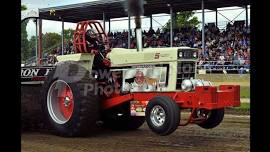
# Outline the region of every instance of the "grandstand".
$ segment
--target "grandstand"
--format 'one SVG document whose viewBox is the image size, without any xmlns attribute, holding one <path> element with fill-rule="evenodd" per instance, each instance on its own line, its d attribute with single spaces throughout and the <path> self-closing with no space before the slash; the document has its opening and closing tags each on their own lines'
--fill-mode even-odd
<svg viewBox="0 0 270 152">
<path fill-rule="evenodd" d="M 208 71 L 216 71 L 223 72 L 223 70 L 236 73 L 244 73 L 249 72 L 250 56 L 250 38 L 249 27 L 246 27 L 244 22 L 236 22 L 232 26 L 230 23 L 224 31 L 220 32 L 218 28 L 214 26 L 211 27 L 205 26 L 206 34 L 205 32 L 206 43 L 205 52 L 202 51 L 202 46 L 201 31 L 195 28 L 186 29 L 184 28 L 179 30 L 175 29 L 173 33 L 173 47 L 186 46 L 197 48 L 199 49 L 199 54 L 198 69 L 204 69 Z M 148 30 L 143 32 L 143 37 L 144 47 L 170 47 L 170 34 L 168 30 L 163 30 L 159 29 L 155 32 L 152 28 Z M 108 33 L 110 39 L 111 47 L 114 48 L 128 48 L 128 36 L 127 32 L 119 32 L 113 33 Z M 136 48 L 136 40 L 133 36 L 131 39 L 131 44 L 130 48 Z"/>
<path fill-rule="evenodd" d="M 213 10 L 217 12 L 217 8 L 226 7 L 238 6 L 246 8 L 250 4 L 250 0 L 241 0 L 237 1 L 231 0 L 154 0 L 145 0 L 144 9 L 145 9 L 144 16 L 149 16 L 152 24 L 152 15 L 154 14 L 165 13 L 170 14 L 172 21 L 174 19 L 175 13 L 181 11 L 202 10 L 202 30 L 190 28 L 191 29 L 174 29 L 172 22 L 169 29 L 157 29 L 155 32 L 150 24 L 150 29 L 143 32 L 143 37 L 144 47 L 163 47 L 186 46 L 199 48 L 200 56 L 197 68 L 206 70 L 208 72 L 220 71 L 224 73 L 224 70 L 229 71 L 233 71 L 239 73 L 249 72 L 250 48 L 250 35 L 249 31 L 248 20 L 240 22 L 229 23 L 223 32 L 216 27 L 217 23 L 213 26 L 204 25 L 204 10 L 206 9 Z M 90 19 L 103 20 L 103 25 L 105 28 L 105 22 L 109 21 L 108 33 L 111 47 L 136 48 L 136 41 L 130 29 L 130 16 L 127 12 L 123 4 L 125 0 L 105 0 L 62 6 L 39 9 L 39 17 L 49 20 L 61 21 L 64 28 L 64 22 L 71 22 L 75 23 L 79 21 Z M 110 27 L 110 22 L 112 18 L 128 17 L 129 21 L 129 27 L 126 31 L 120 32 L 111 32 Z M 64 45 L 64 38 L 62 41 L 61 50 L 54 51 L 54 54 L 61 54 L 72 53 L 72 45 Z M 50 14 L 51 10 L 55 10 L 55 15 Z M 38 52 L 42 52 L 41 48 Z M 39 28 L 41 29 L 41 24 Z"/>
</svg>

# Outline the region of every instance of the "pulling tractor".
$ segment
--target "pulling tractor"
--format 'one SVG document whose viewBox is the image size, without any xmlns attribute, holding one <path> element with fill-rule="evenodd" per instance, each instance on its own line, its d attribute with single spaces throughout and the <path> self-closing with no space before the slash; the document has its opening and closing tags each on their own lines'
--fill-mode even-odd
<svg viewBox="0 0 270 152">
<path fill-rule="evenodd" d="M 75 50 L 74 54 L 61 55 L 57 56 L 57 62 L 53 65 L 26 66 L 21 68 L 21 83 L 22 87 L 42 85 L 41 93 L 35 100 L 35 102 L 40 102 L 44 121 L 54 129 L 59 135 L 72 137 L 86 135 L 92 132 L 97 122 L 103 122 L 104 126 L 118 130 L 133 130 L 138 128 L 146 121 L 150 129 L 155 133 L 159 135 L 168 135 L 172 133 L 180 126 L 185 126 L 192 123 L 196 124 L 203 128 L 208 129 L 217 127 L 223 120 L 225 107 L 231 107 L 240 106 L 240 86 L 236 85 L 226 85 L 214 86 L 208 81 L 196 79 L 196 62 L 198 58 L 198 52 L 196 48 L 182 47 L 160 48 L 143 48 L 142 52 L 135 49 L 113 48 L 111 49 L 108 42 L 108 38 L 99 22 L 91 20 L 79 22 L 74 33 L 73 42 L 73 46 Z M 184 122 L 181 121 L 181 111 L 188 108 L 190 113 L 188 120 Z M 28 92 L 33 93 L 37 90 L 34 89 Z"/>
</svg>

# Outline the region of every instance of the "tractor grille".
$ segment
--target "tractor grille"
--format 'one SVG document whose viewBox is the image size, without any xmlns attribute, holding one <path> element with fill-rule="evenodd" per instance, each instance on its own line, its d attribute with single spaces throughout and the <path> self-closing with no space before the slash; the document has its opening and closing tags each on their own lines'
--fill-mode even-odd
<svg viewBox="0 0 270 152">
<path fill-rule="evenodd" d="M 181 84 L 184 79 L 196 78 L 195 77 L 195 62 L 193 61 L 181 61 L 183 62 L 178 62 L 177 71 L 177 78 L 176 89 L 180 90 L 181 88 Z"/>
</svg>

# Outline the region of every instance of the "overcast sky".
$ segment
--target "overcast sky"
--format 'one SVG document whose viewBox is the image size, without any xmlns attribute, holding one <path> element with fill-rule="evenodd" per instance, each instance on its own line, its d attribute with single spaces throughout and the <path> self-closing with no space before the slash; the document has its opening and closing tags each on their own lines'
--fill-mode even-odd
<svg viewBox="0 0 270 152">
<path fill-rule="evenodd" d="M 73 4 L 86 2 L 95 1 L 97 0 L 22 0 L 21 2 L 27 6 L 28 10 L 33 9 L 50 7 L 57 6 Z M 231 10 L 221 11 L 219 12 L 223 15 L 218 14 L 218 21 L 220 25 L 225 26 L 222 24 L 224 24 L 228 21 L 226 18 L 232 20 L 237 16 L 236 20 L 245 20 L 246 14 L 243 8 L 242 8 L 235 10 Z M 49 21 L 44 20 L 46 21 L 43 21 L 43 33 L 50 32 L 54 32 L 61 33 L 61 22 Z M 153 26 L 155 29 L 160 26 L 165 24 L 168 20 L 170 16 L 163 16 L 166 14 L 162 14 L 154 16 L 153 17 Z M 119 30 L 123 30 L 128 28 L 128 22 L 129 21 L 126 20 L 122 21 L 112 21 L 111 24 L 111 29 L 112 31 Z M 206 13 L 205 14 L 205 22 L 207 23 L 211 22 L 215 22 L 215 12 L 208 12 Z M 29 38 L 33 35 L 35 34 L 35 28 L 34 24 L 30 22 L 27 27 L 28 37 Z M 146 18 L 142 20 L 142 28 L 148 29 L 150 25 L 150 21 L 149 18 Z M 65 23 L 65 29 L 71 28 L 75 28 L 76 24 L 70 23 Z M 200 13 L 196 13 L 195 16 L 197 16 L 200 21 L 202 20 L 202 14 Z M 131 23 L 131 28 L 135 27 L 133 20 Z M 250 8 L 248 12 L 248 13 L 250 17 Z M 106 23 L 106 27 L 108 27 L 108 23 Z M 222 15 L 226 16 L 226 17 L 225 19 Z M 240 8 L 238 7 L 232 7 L 235 8 Z M 230 8 L 225 8 L 228 9 L 232 9 Z"/>
<path fill-rule="evenodd" d="M 87 2 L 94 1 L 96 0 L 21 0 L 22 4 L 28 5 L 27 6 L 28 9 L 39 8 L 43 8 L 57 6 L 73 4 Z"/>
</svg>

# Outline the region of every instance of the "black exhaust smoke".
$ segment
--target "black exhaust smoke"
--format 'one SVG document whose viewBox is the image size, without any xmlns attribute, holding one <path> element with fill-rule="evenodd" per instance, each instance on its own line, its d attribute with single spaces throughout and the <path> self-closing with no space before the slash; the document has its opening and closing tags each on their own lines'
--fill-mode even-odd
<svg viewBox="0 0 270 152">
<path fill-rule="evenodd" d="M 135 23 L 136 27 L 135 29 L 137 44 L 137 51 L 142 51 L 142 36 L 141 21 L 141 17 L 144 13 L 143 2 L 143 0 L 128 0 L 128 10 L 130 13 L 130 15 L 135 16 Z"/>
<path fill-rule="evenodd" d="M 136 28 L 141 28 L 141 20 L 140 15 L 141 17 L 144 13 L 143 2 L 143 0 L 128 0 L 128 9 L 130 13 L 130 15 L 135 16 L 135 20 Z"/>
</svg>

